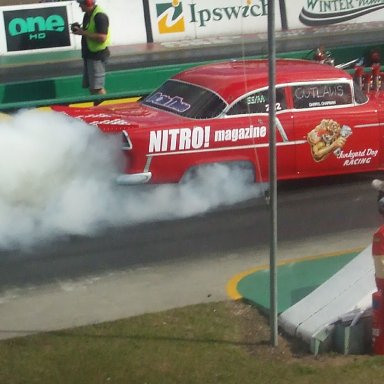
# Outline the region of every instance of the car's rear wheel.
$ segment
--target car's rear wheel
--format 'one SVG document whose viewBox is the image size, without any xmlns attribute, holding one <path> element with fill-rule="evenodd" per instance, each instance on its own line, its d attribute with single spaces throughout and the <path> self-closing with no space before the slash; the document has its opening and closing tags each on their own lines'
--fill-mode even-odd
<svg viewBox="0 0 384 384">
<path fill-rule="evenodd" d="M 185 173 L 179 183 L 183 183 L 207 180 L 208 179 L 220 181 L 220 178 L 233 178 L 233 180 L 240 180 L 244 183 L 255 183 L 255 171 L 252 163 L 245 161 L 240 161 L 238 162 L 225 162 L 207 163 L 192 167 Z"/>
<path fill-rule="evenodd" d="M 255 180 L 255 171 L 252 163 L 245 161 L 229 162 L 204 164 L 190 168 L 182 179 L 180 183 L 182 187 L 189 191 L 193 191 L 198 196 L 209 201 L 213 200 L 219 205 L 226 205 L 246 201 L 258 197 L 263 197 L 268 187 L 267 183 L 262 183 Z"/>
</svg>

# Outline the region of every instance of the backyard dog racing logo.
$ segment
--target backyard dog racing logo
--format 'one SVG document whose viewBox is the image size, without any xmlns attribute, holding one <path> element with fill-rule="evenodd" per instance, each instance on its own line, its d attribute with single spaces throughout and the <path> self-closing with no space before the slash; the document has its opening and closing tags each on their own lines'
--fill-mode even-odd
<svg viewBox="0 0 384 384">
<path fill-rule="evenodd" d="M 8 11 L 3 11 L 4 22 L 6 34 L 7 52 L 30 50 L 46 48 L 70 46 L 70 39 L 69 35 L 67 14 L 66 7 L 51 7 L 53 8 L 32 9 L 28 9 Z"/>
<path fill-rule="evenodd" d="M 268 0 L 247 0 L 244 5 L 234 5 L 212 8 L 204 8 L 200 6 L 204 1 L 196 1 L 183 9 L 181 0 L 174 0 L 170 2 L 163 3 L 157 2 L 156 7 L 157 23 L 160 34 L 180 32 L 185 32 L 187 23 L 194 23 L 197 28 L 203 28 L 208 26 L 213 23 L 224 22 L 231 22 L 263 16 L 267 16 Z M 230 1 L 225 2 L 230 4 Z"/>
<path fill-rule="evenodd" d="M 343 148 L 347 141 L 347 139 L 352 133 L 352 129 L 347 125 L 340 126 L 340 124 L 331 119 L 323 119 L 317 126 L 308 133 L 307 140 L 311 148 L 311 151 L 313 158 L 316 162 L 320 162 L 324 160 L 332 153 L 338 158 L 340 157 Z"/>
<path fill-rule="evenodd" d="M 299 20 L 305 25 L 310 26 L 322 26 L 339 23 L 351 20 L 379 10 L 384 8 L 384 0 L 307 0 L 307 5 L 303 7 L 299 16 Z"/>
</svg>

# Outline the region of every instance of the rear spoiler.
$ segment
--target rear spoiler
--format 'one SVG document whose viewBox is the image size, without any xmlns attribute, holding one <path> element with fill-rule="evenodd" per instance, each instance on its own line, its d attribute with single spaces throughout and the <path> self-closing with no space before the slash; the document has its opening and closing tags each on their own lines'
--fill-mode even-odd
<svg viewBox="0 0 384 384">
<path fill-rule="evenodd" d="M 105 108 L 94 107 L 86 108 L 59 106 L 50 106 L 53 111 L 64 113 L 69 116 L 75 118 L 79 119 L 83 121 L 88 124 L 97 126 L 101 130 L 105 133 L 115 133 L 120 132 L 130 127 L 137 127 L 138 125 L 134 123 L 129 122 L 124 116 L 109 109 Z"/>
</svg>

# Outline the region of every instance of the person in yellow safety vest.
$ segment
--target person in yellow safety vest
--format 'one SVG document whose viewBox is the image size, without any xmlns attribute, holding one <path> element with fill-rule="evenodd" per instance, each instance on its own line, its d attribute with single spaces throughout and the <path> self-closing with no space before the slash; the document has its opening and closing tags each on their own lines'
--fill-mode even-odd
<svg viewBox="0 0 384 384">
<path fill-rule="evenodd" d="M 96 0 L 77 0 L 84 14 L 82 26 L 75 22 L 71 27 L 73 34 L 82 36 L 81 46 L 82 44 L 83 72 L 83 88 L 89 88 L 91 94 L 102 95 L 106 93 L 105 84 L 106 64 L 110 54 L 108 46 L 110 42 L 110 33 L 109 20 L 107 14 L 96 4 Z"/>
</svg>

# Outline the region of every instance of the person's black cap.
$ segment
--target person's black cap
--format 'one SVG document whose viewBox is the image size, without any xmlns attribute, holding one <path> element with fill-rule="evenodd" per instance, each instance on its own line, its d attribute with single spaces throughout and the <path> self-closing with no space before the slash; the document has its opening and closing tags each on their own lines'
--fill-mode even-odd
<svg viewBox="0 0 384 384">
<path fill-rule="evenodd" d="M 96 3 L 96 0 L 75 0 L 80 4 L 84 4 L 88 5 L 88 4 L 92 5 Z"/>
</svg>

